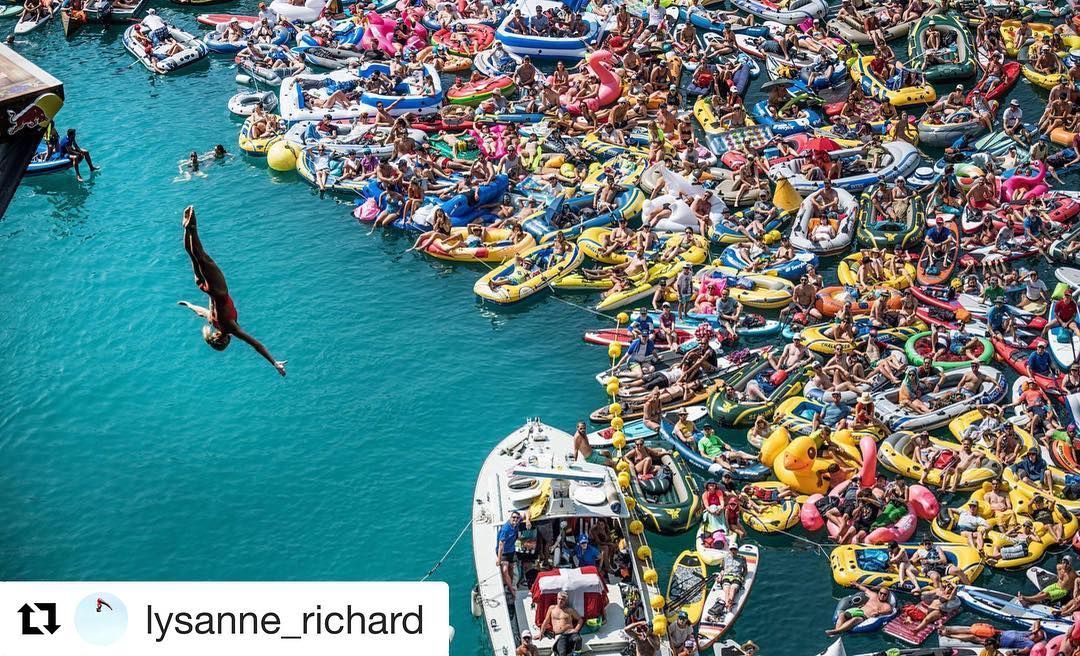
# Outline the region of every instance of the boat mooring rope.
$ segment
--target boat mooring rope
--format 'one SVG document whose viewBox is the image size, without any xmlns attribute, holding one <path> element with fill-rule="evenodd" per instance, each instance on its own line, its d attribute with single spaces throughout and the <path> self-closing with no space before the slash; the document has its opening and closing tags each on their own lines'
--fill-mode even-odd
<svg viewBox="0 0 1080 656">
<path fill-rule="evenodd" d="M 458 544 L 465 534 L 468 529 L 472 526 L 473 521 L 471 518 L 461 530 L 458 535 L 443 555 L 420 580 L 422 582 L 428 580 L 441 566 Z"/>
</svg>

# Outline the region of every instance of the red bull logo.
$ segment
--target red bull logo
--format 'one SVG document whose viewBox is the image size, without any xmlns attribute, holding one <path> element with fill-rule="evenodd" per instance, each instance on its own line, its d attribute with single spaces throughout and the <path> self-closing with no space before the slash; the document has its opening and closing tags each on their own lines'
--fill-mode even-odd
<svg viewBox="0 0 1080 656">
<path fill-rule="evenodd" d="M 63 102 L 56 94 L 48 93 L 40 96 L 33 102 L 20 111 L 7 110 L 7 117 L 9 124 L 6 131 L 7 135 L 14 135 L 26 128 L 32 128 L 45 125 L 55 117 Z"/>
<path fill-rule="evenodd" d="M 8 118 L 10 124 L 7 130 L 7 135 L 13 135 L 25 128 L 37 126 L 50 120 L 45 111 L 36 105 L 31 105 L 17 113 L 12 110 L 7 110 Z"/>
</svg>

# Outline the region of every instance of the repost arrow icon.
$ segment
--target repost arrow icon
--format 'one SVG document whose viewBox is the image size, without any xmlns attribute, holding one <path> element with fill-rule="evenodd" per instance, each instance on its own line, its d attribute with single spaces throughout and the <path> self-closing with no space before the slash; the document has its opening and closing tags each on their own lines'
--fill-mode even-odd
<svg viewBox="0 0 1080 656">
<path fill-rule="evenodd" d="M 42 635 L 42 630 L 30 624 L 30 617 L 35 611 L 29 604 L 25 604 L 17 611 L 22 617 L 22 635 Z"/>
<path fill-rule="evenodd" d="M 39 610 L 46 611 L 48 616 L 47 622 L 43 625 L 50 635 L 55 633 L 60 627 L 56 622 L 56 603 L 41 603 L 35 602 L 35 605 Z"/>
</svg>

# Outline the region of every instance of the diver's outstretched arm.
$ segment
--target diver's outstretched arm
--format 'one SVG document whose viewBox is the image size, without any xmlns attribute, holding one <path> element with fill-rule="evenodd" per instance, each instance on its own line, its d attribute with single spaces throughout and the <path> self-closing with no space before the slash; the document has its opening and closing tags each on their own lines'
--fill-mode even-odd
<svg viewBox="0 0 1080 656">
<path fill-rule="evenodd" d="M 277 361 L 260 341 L 247 333 L 234 322 L 230 322 L 229 328 L 229 332 L 247 343 L 269 362 L 270 362 L 283 378 L 286 374 L 285 367 L 287 361 Z"/>
<path fill-rule="evenodd" d="M 178 305 L 188 308 L 200 317 L 209 320 L 211 316 L 210 309 L 198 306 L 186 301 L 178 301 Z"/>
</svg>

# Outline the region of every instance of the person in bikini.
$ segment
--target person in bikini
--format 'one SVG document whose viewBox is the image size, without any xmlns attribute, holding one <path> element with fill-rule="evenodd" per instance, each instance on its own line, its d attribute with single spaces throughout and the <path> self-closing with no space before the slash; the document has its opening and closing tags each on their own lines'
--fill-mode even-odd
<svg viewBox="0 0 1080 656">
<path fill-rule="evenodd" d="M 238 314 L 230 295 L 224 275 L 213 259 L 204 250 L 198 234 L 195 212 L 193 206 L 188 206 L 184 211 L 183 221 L 185 250 L 190 257 L 197 286 L 210 297 L 209 309 L 184 301 L 178 301 L 179 305 L 186 307 L 207 320 L 208 324 L 203 326 L 202 335 L 207 344 L 216 350 L 222 351 L 226 349 L 234 335 L 250 345 L 276 369 L 282 377 L 286 375 L 285 365 L 288 361 L 277 361 L 262 343 L 242 329 L 237 322 Z"/>
</svg>

